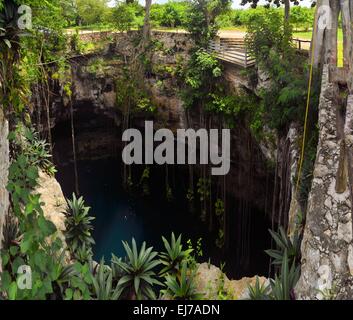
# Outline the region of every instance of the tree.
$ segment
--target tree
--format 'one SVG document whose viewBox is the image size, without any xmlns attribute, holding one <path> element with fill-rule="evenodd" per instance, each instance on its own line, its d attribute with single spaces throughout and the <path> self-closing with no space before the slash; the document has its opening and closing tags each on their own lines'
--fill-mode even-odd
<svg viewBox="0 0 353 320">
<path fill-rule="evenodd" d="M 142 42 L 144 46 L 147 45 L 148 42 L 150 38 L 150 14 L 152 2 L 152 0 L 146 0 L 145 3 L 145 16 L 143 30 L 143 38 Z"/>
<path fill-rule="evenodd" d="M 225 12 L 230 9 L 231 0 L 191 0 L 190 7 L 188 11 L 186 26 L 192 37 L 198 47 L 207 48 L 210 40 L 214 38 L 218 31 L 219 27 L 217 23 L 216 18 L 221 14 Z"/>
<path fill-rule="evenodd" d="M 79 19 L 80 20 L 82 24 L 87 25 L 99 23 L 104 22 L 104 17 L 106 16 L 107 12 L 109 9 L 107 4 L 108 0 L 76 0 L 77 7 Z"/>
<path fill-rule="evenodd" d="M 298 6 L 291 9 L 290 21 L 297 29 L 299 28 L 303 28 L 307 32 L 312 25 L 314 20 L 314 10 L 311 8 L 307 8 Z"/>
<path fill-rule="evenodd" d="M 303 1 L 301 0 L 266 0 L 267 4 L 267 6 L 275 5 L 275 6 L 279 7 L 282 5 L 284 5 L 285 9 L 285 14 L 284 18 L 286 23 L 289 22 L 290 16 L 290 12 L 291 2 L 295 5 L 299 5 L 300 1 Z M 251 4 L 252 7 L 255 8 L 257 7 L 259 0 L 242 0 L 241 5 Z"/>
<path fill-rule="evenodd" d="M 112 16 L 113 24 L 117 26 L 117 27 L 120 32 L 127 31 L 134 27 L 138 27 L 141 20 L 139 19 L 143 17 L 143 7 L 138 4 L 139 3 L 134 2 L 129 4 L 123 3 L 119 3 L 113 10 Z"/>
</svg>

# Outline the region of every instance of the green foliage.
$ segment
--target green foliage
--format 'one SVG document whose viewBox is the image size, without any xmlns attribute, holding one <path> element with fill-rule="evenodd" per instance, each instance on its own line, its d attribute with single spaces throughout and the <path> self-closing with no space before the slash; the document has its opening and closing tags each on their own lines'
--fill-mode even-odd
<svg viewBox="0 0 353 320">
<path fill-rule="evenodd" d="M 305 153 L 303 161 L 302 173 L 300 179 L 300 183 L 299 187 L 298 196 L 302 208 L 306 208 L 309 194 L 311 187 L 312 183 L 314 166 L 316 158 L 318 141 L 319 137 L 319 133 L 318 126 L 312 125 L 317 122 L 315 117 L 315 120 L 309 118 L 309 123 L 312 123 L 311 127 L 308 128 L 308 135 L 309 137 L 306 143 L 305 148 Z"/>
<path fill-rule="evenodd" d="M 142 26 L 143 22 L 144 10 L 142 6 L 136 2 L 129 3 L 120 2 L 113 10 L 112 16 L 113 20 L 112 22 L 117 28 L 120 32 L 132 30 L 130 29 L 134 28 L 138 28 Z"/>
<path fill-rule="evenodd" d="M 73 252 L 72 252 L 74 260 L 76 261 L 82 264 L 83 264 L 92 260 L 93 253 L 92 250 L 91 246 L 89 245 L 86 246 L 86 243 L 83 243 L 83 245 L 79 247 Z"/>
<path fill-rule="evenodd" d="M 150 171 L 150 167 L 147 166 L 145 167 L 140 179 L 140 185 L 142 186 L 143 194 L 143 195 L 148 196 L 150 193 L 149 187 Z"/>
<path fill-rule="evenodd" d="M 138 250 L 135 239 L 132 239 L 132 247 L 130 247 L 128 243 L 123 241 L 123 245 L 127 255 L 126 262 L 116 258 L 113 254 L 112 263 L 117 265 L 121 269 L 123 270 L 123 275 L 118 282 L 119 290 L 129 298 L 141 300 L 144 299 L 156 299 L 156 296 L 153 290 L 153 286 L 161 283 L 155 278 L 155 273 L 153 269 L 160 264 L 160 261 L 155 259 L 158 253 L 153 251 L 153 247 L 146 248 L 146 243 L 143 241 L 142 247 Z"/>
<path fill-rule="evenodd" d="M 175 300 L 194 300 L 201 299 L 201 295 L 197 293 L 195 281 L 195 277 L 196 271 L 188 268 L 187 261 L 183 261 L 182 264 L 180 277 L 171 274 L 167 274 L 165 278 L 165 285 L 166 289 L 162 290 L 161 289 L 161 293 L 171 297 Z"/>
<path fill-rule="evenodd" d="M 68 204 L 65 214 L 66 215 L 65 226 L 66 227 L 65 234 L 66 241 L 71 252 L 74 253 L 77 249 L 82 247 L 85 245 L 86 248 L 90 248 L 94 241 L 91 235 L 91 231 L 93 230 L 92 221 L 95 218 L 89 216 L 89 212 L 90 208 L 86 206 L 84 202 L 83 197 L 77 198 L 75 194 L 72 195 L 72 200 L 67 200 Z"/>
<path fill-rule="evenodd" d="M 113 287 L 113 281 L 112 270 L 104 264 L 104 259 L 102 259 L 100 263 L 97 267 L 98 271 L 93 277 L 92 281 L 93 283 L 93 293 L 97 300 L 118 300 L 121 294 L 122 289 L 120 291 L 118 284 L 114 290 Z"/>
<path fill-rule="evenodd" d="M 290 21 L 294 28 L 298 30 L 308 31 L 313 25 L 314 18 L 314 14 L 315 12 L 313 8 L 309 8 L 298 6 L 297 7 L 293 7 L 291 10 Z"/>
<path fill-rule="evenodd" d="M 108 1 L 104 0 L 76 0 L 78 18 L 83 25 L 88 25 L 105 22 L 109 16 L 109 9 L 107 5 Z"/>
<path fill-rule="evenodd" d="M 166 252 L 160 253 L 160 261 L 165 267 L 160 271 L 159 275 L 170 274 L 179 274 L 182 262 L 186 259 L 188 259 L 193 249 L 183 250 L 183 246 L 181 242 L 181 234 L 176 240 L 173 232 L 171 235 L 171 242 L 169 243 L 167 239 L 163 237 L 162 238 Z"/>
<path fill-rule="evenodd" d="M 115 85 L 118 93 L 116 99 L 116 104 L 117 108 L 123 110 L 124 114 L 128 115 L 140 112 L 154 113 L 157 110 L 155 105 L 153 104 L 149 94 L 141 85 L 138 79 L 134 76 L 133 72 L 127 67 L 123 68 L 123 76 L 116 81 Z"/>
<path fill-rule="evenodd" d="M 249 299 L 252 300 L 269 300 L 269 298 L 270 286 L 269 286 L 264 283 L 260 284 L 259 278 L 257 275 L 255 285 L 253 286 L 249 285 L 248 287 L 249 293 Z"/>
<path fill-rule="evenodd" d="M 283 228 L 281 226 L 278 233 L 271 231 L 270 232 L 278 248 L 277 250 L 267 250 L 266 253 L 274 259 L 273 264 L 281 266 L 279 272 L 275 275 L 275 279 L 270 279 L 271 291 L 270 298 L 274 300 L 289 300 L 294 298 L 293 294 L 293 290 L 300 276 L 300 239 L 298 234 L 296 231 L 295 233 L 293 241 L 289 238 Z"/>
<path fill-rule="evenodd" d="M 225 239 L 224 238 L 225 234 L 224 233 L 224 216 L 225 212 L 224 203 L 221 199 L 217 199 L 216 203 L 215 204 L 215 214 L 218 220 L 219 226 L 218 234 L 218 238 L 216 240 L 216 246 L 219 248 L 223 248 Z"/>
<path fill-rule="evenodd" d="M 287 255 L 287 251 L 285 250 L 282 264 L 281 268 L 280 275 L 276 275 L 274 280 L 270 278 L 271 290 L 271 299 L 276 300 L 291 300 L 293 297 L 292 292 L 295 286 L 299 279 L 300 273 L 300 267 L 297 267 L 294 261 L 289 269 L 289 260 Z"/>
<path fill-rule="evenodd" d="M 63 290 L 63 296 L 65 300 L 91 300 L 92 292 L 91 294 L 93 282 L 93 272 L 90 263 L 86 262 L 82 264 L 77 262 L 73 265 L 74 273 L 69 277 L 69 281 Z"/>
<path fill-rule="evenodd" d="M 11 133 L 9 137 L 10 141 L 17 139 L 18 143 L 17 148 L 18 148 L 17 152 L 21 152 L 27 159 L 28 162 L 33 166 L 35 166 L 41 169 L 49 175 L 53 177 L 56 172 L 56 170 L 54 166 L 51 161 L 50 146 L 45 140 L 41 140 L 38 133 L 31 128 L 29 128 L 21 124 L 20 123 L 17 127 L 15 132 Z"/>
<path fill-rule="evenodd" d="M 288 259 L 290 264 L 294 263 L 298 263 L 300 258 L 300 237 L 297 231 L 295 233 L 292 241 L 289 237 L 281 225 L 278 233 L 271 230 L 269 230 L 272 237 L 275 242 L 278 249 L 272 249 L 264 251 L 273 259 L 273 265 L 282 265 L 285 258 Z"/>
<path fill-rule="evenodd" d="M 17 219 L 15 218 L 11 212 L 9 212 L 6 216 L 3 228 L 3 232 L 2 247 L 5 250 L 9 250 L 12 246 L 17 245 L 19 241 L 20 233 Z"/>
<path fill-rule="evenodd" d="M 218 31 L 219 27 L 215 19 L 230 8 L 231 1 L 227 0 L 191 0 L 189 9 L 187 12 L 187 16 L 186 27 L 194 41 L 197 47 L 206 49 L 208 46 L 210 40 L 214 38 Z"/>
<path fill-rule="evenodd" d="M 38 169 L 35 165 L 33 165 L 28 157 L 21 153 L 21 141 L 18 140 L 18 135 L 12 134 L 12 143 L 16 152 L 19 152 L 14 154 L 9 171 L 9 180 L 7 188 L 10 193 L 12 201 L 12 210 L 18 222 L 19 231 L 21 235 L 18 245 L 14 246 L 10 246 L 9 250 L 1 249 L 2 265 L 3 271 L 1 275 L 2 279 L 1 287 L 0 291 L 5 292 L 5 296 L 9 299 L 46 299 L 54 294 L 53 285 L 58 279 L 60 275 L 58 264 L 61 264 L 60 255 L 62 244 L 61 240 L 57 237 L 56 228 L 54 224 L 46 219 L 42 210 L 40 200 L 40 194 L 33 194 L 33 189 L 37 185 Z M 17 290 L 16 280 L 18 267 L 25 265 L 31 266 L 32 284 L 32 289 L 22 290 Z"/>
<path fill-rule="evenodd" d="M 210 196 L 210 187 L 211 183 L 210 179 L 206 178 L 200 178 L 197 183 L 197 191 L 200 197 L 200 201 L 204 201 L 206 199 Z"/>
<path fill-rule="evenodd" d="M 255 58 L 260 69 L 268 75 L 271 80 L 269 88 L 264 89 L 260 92 L 261 100 L 261 108 L 263 111 L 264 122 L 268 123 L 270 127 L 279 130 L 285 129 L 291 122 L 303 123 L 303 118 L 304 110 L 306 103 L 308 78 L 301 76 L 307 73 L 306 61 L 302 56 L 297 54 L 292 42 L 291 30 L 283 24 L 282 16 L 275 9 L 268 9 L 265 15 L 259 15 L 252 18 L 247 24 L 247 30 L 246 43 L 251 53 Z M 311 98 L 311 109 L 315 109 L 318 96 L 318 90 L 314 88 Z"/>
<path fill-rule="evenodd" d="M 170 1 L 164 4 L 153 4 L 151 7 L 151 19 L 153 26 L 158 26 L 175 28 L 185 26 L 187 19 L 187 11 L 189 7 L 189 3 L 186 1 Z"/>
</svg>

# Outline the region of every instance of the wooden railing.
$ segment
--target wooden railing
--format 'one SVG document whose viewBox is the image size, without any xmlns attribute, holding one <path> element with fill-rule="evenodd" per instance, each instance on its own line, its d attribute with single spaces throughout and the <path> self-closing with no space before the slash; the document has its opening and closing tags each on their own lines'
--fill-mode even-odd
<svg viewBox="0 0 353 320">
<path fill-rule="evenodd" d="M 305 40 L 296 38 L 292 40 L 296 44 L 296 48 L 301 51 L 302 50 L 310 50 L 311 42 L 310 40 Z"/>
<path fill-rule="evenodd" d="M 242 38 L 219 38 L 219 37 L 209 43 L 209 51 L 215 53 L 218 59 L 246 68 L 250 67 L 255 65 L 255 60 L 249 53 Z"/>
</svg>

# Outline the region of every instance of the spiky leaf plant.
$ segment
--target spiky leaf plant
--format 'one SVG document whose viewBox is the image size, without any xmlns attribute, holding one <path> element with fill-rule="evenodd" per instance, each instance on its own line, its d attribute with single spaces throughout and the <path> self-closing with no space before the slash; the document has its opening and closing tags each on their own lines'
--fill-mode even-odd
<svg viewBox="0 0 353 320">
<path fill-rule="evenodd" d="M 281 226 L 278 233 L 274 232 L 275 231 L 269 230 L 269 231 L 277 246 L 277 249 L 271 249 L 265 251 L 270 257 L 274 259 L 272 263 L 275 265 L 282 265 L 284 257 L 284 252 L 287 251 L 287 257 L 290 263 L 291 264 L 299 259 L 300 255 L 300 237 L 297 231 L 294 235 L 293 240 L 290 239 L 282 226 Z"/>
<path fill-rule="evenodd" d="M 128 243 L 124 241 L 122 242 L 127 255 L 125 262 L 119 259 L 112 260 L 112 263 L 117 265 L 123 272 L 123 275 L 118 282 L 118 286 L 124 293 L 128 299 L 136 299 L 140 300 L 145 299 L 156 299 L 155 293 L 153 290 L 153 285 L 163 285 L 156 279 L 156 275 L 153 269 L 161 263 L 155 259 L 158 253 L 153 251 L 153 247 L 146 248 L 146 244 L 144 241 L 140 250 L 138 250 L 135 239 L 133 237 L 131 248 Z"/>
<path fill-rule="evenodd" d="M 68 204 L 65 214 L 66 214 L 66 219 L 65 223 L 66 229 L 65 233 L 66 241 L 72 253 L 75 253 L 78 248 L 85 246 L 87 249 L 91 247 L 91 245 L 95 243 L 91 235 L 91 231 L 93 230 L 92 221 L 95 217 L 90 217 L 89 214 L 90 207 L 85 206 L 83 198 L 81 197 L 77 199 L 76 195 L 73 193 L 72 200 L 67 200 Z"/>
<path fill-rule="evenodd" d="M 98 267 L 97 266 L 98 271 L 94 274 L 92 278 L 93 286 L 93 293 L 97 300 L 118 300 L 121 294 L 122 290 L 118 285 L 114 290 L 113 287 L 113 282 L 112 271 L 109 267 L 104 264 L 104 259 L 102 259 Z"/>
<path fill-rule="evenodd" d="M 183 261 L 181 268 L 181 274 L 179 278 L 175 275 L 167 274 L 165 278 L 165 283 L 166 289 L 162 290 L 161 289 L 161 293 L 167 296 L 169 296 L 173 299 L 178 300 L 197 300 L 203 297 L 197 293 L 195 281 L 195 275 L 196 269 L 189 269 L 186 261 Z"/>
<path fill-rule="evenodd" d="M 16 219 L 13 215 L 13 214 L 10 213 L 6 215 L 3 231 L 2 247 L 5 251 L 6 250 L 10 249 L 11 246 L 20 244 L 18 242 L 20 237 L 20 233 L 17 220 Z"/>
<path fill-rule="evenodd" d="M 295 298 L 292 294 L 295 286 L 299 279 L 300 275 L 300 268 L 296 266 L 294 261 L 289 269 L 289 261 L 286 249 L 284 252 L 283 261 L 281 268 L 280 275 L 276 275 L 274 280 L 272 279 L 270 280 L 271 290 L 271 299 L 276 300 L 290 300 Z"/>
<path fill-rule="evenodd" d="M 171 234 L 171 242 L 169 243 L 167 239 L 163 237 L 162 238 L 166 252 L 159 254 L 161 263 L 165 267 L 160 271 L 160 275 L 171 274 L 177 274 L 180 272 L 181 264 L 184 260 L 188 258 L 191 253 L 192 253 L 193 249 L 182 250 L 184 249 L 181 243 L 181 235 L 176 239 L 174 233 Z"/>
<path fill-rule="evenodd" d="M 268 300 L 270 299 L 269 294 L 270 290 L 270 286 L 265 284 L 265 283 L 260 284 L 259 278 L 257 275 L 255 285 L 253 286 L 249 285 L 248 287 L 249 293 L 249 299 L 252 300 Z"/>
<path fill-rule="evenodd" d="M 77 248 L 73 254 L 73 258 L 77 261 L 83 264 L 88 262 L 89 263 L 92 259 L 93 254 L 91 246 L 86 247 L 86 243 L 85 242 L 82 246 Z"/>
</svg>

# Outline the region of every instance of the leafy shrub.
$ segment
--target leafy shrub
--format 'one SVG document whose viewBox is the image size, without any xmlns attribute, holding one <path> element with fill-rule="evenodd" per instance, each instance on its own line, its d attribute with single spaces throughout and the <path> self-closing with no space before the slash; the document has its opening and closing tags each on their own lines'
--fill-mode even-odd
<svg viewBox="0 0 353 320">
<path fill-rule="evenodd" d="M 272 263 L 275 265 L 282 265 L 286 257 L 290 264 L 299 262 L 300 256 L 300 237 L 297 231 L 294 234 L 293 240 L 290 239 L 281 225 L 278 233 L 270 230 L 269 231 L 276 244 L 279 249 L 271 249 L 265 251 L 270 257 L 274 259 Z"/>
<path fill-rule="evenodd" d="M 249 285 L 248 287 L 249 293 L 249 299 L 252 300 L 268 300 L 270 299 L 269 294 L 270 290 L 270 286 L 264 284 L 266 283 L 262 283 L 260 286 L 260 282 L 258 277 L 257 275 L 255 285 L 253 286 Z"/>
<path fill-rule="evenodd" d="M 181 273 L 180 277 L 175 275 L 167 274 L 165 278 L 165 285 L 166 289 L 162 290 L 161 289 L 161 293 L 171 297 L 176 300 L 196 300 L 201 298 L 201 295 L 197 293 L 196 286 L 194 279 L 195 279 L 195 274 L 196 270 L 189 269 L 186 261 L 183 261 L 181 268 Z"/>
<path fill-rule="evenodd" d="M 183 246 L 181 243 L 181 234 L 176 240 L 173 232 L 171 235 L 171 242 L 169 243 L 167 239 L 163 237 L 162 238 L 166 252 L 161 253 L 160 256 L 161 262 L 165 267 L 160 271 L 160 275 L 171 274 L 179 274 L 180 272 L 181 265 L 184 260 L 188 258 L 193 249 L 183 250 Z"/>
<path fill-rule="evenodd" d="M 16 218 L 14 217 L 12 213 L 8 213 L 5 218 L 3 229 L 2 249 L 5 250 L 9 250 L 11 246 L 16 245 L 19 243 L 20 232 L 18 222 Z"/>
<path fill-rule="evenodd" d="M 98 267 L 97 265 L 98 273 L 94 274 L 92 279 L 93 285 L 93 293 L 97 300 L 118 300 L 121 294 L 121 290 L 118 285 L 113 290 L 113 282 L 112 271 L 109 267 L 104 264 L 104 259 L 102 259 Z"/>
<path fill-rule="evenodd" d="M 83 197 L 77 198 L 75 194 L 73 194 L 72 199 L 67 201 L 68 203 L 67 209 L 65 213 L 66 215 L 65 228 L 66 226 L 65 236 L 68 246 L 72 253 L 76 252 L 77 249 L 84 246 L 84 244 L 86 248 L 92 247 L 90 246 L 95 243 L 91 235 L 91 231 L 93 230 L 92 221 L 95 217 L 90 217 L 89 214 L 90 207 L 85 206 L 85 201 L 84 203 Z"/>
<path fill-rule="evenodd" d="M 160 284 L 160 283 L 155 277 L 155 273 L 153 269 L 161 263 L 155 259 L 158 253 L 153 251 L 153 247 L 146 248 L 146 244 L 144 241 L 140 250 L 138 250 L 134 237 L 132 240 L 132 246 L 131 248 L 127 242 L 123 241 L 123 245 L 127 255 L 126 261 L 125 262 L 119 259 L 115 259 L 113 255 L 112 263 L 117 265 L 123 271 L 123 275 L 118 282 L 119 290 L 128 298 L 133 300 L 136 299 L 140 300 L 148 298 L 153 300 L 157 298 L 153 289 L 153 285 Z"/>
<path fill-rule="evenodd" d="M 55 174 L 56 170 L 54 166 L 51 161 L 52 156 L 50 153 L 50 146 L 45 140 L 41 140 L 38 132 L 31 128 L 26 127 L 22 124 L 19 124 L 14 132 L 10 133 L 9 138 L 10 141 L 15 142 L 16 140 L 17 148 L 16 152 L 21 154 L 26 157 L 29 164 L 33 166 L 38 167 L 45 171 L 45 172 L 51 176 Z"/>
<path fill-rule="evenodd" d="M 276 275 L 274 280 L 270 278 L 271 292 L 271 299 L 276 300 L 290 300 L 295 298 L 293 294 L 293 290 L 295 286 L 299 279 L 300 273 L 300 266 L 296 267 L 295 262 L 292 263 L 289 269 L 289 260 L 287 254 L 287 250 L 285 250 L 282 264 L 281 268 L 280 275 Z"/>
</svg>

